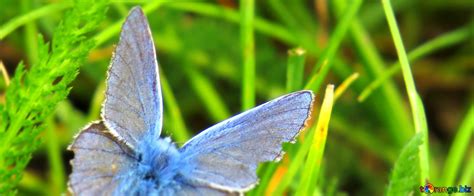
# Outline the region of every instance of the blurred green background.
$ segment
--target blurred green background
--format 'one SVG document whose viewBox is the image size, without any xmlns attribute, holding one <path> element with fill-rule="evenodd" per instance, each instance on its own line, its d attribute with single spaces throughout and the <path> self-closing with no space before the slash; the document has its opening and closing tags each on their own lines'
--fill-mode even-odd
<svg viewBox="0 0 474 196">
<path fill-rule="evenodd" d="M 329 0 L 297 0 L 291 1 L 279 0 L 254 1 L 255 12 L 249 24 L 253 23 L 255 52 L 255 81 L 249 84 L 254 87 L 256 105 L 294 90 L 287 87 L 287 77 L 291 64 L 288 51 L 297 48 L 304 49 L 302 72 L 304 85 L 316 74 L 323 82 L 316 92 L 316 116 L 319 110 L 326 84 L 339 85 L 354 72 L 359 73 L 359 78 L 347 88 L 334 105 L 317 189 L 323 194 L 379 195 L 386 192 L 393 166 L 403 147 L 415 133 L 405 84 L 399 67 L 397 54 L 381 1 L 364 1 L 344 28 L 338 29 L 347 8 L 357 1 Z M 69 97 L 57 105 L 52 115 L 46 119 L 45 130 L 40 133 L 42 142 L 29 163 L 18 186 L 18 193 L 28 195 L 57 195 L 65 191 L 67 176 L 71 170 L 69 160 L 73 158 L 72 152 L 66 150 L 74 135 L 91 120 L 98 120 L 105 82 L 106 71 L 123 21 L 132 6 L 141 5 L 147 14 L 157 51 L 164 91 L 164 134 L 172 136 L 179 145 L 187 138 L 216 123 L 242 111 L 244 100 L 242 90 L 245 84 L 243 67 L 248 59 L 242 56 L 245 30 L 245 19 L 240 18 L 242 3 L 236 0 L 217 0 L 213 1 L 145 1 L 131 2 L 111 1 L 105 18 L 93 32 L 87 34 L 87 39 L 95 39 L 97 45 L 91 50 L 86 61 L 81 64 L 79 74 L 72 83 Z M 474 53 L 473 2 L 469 0 L 432 0 L 428 1 L 394 0 L 392 4 L 418 92 L 424 104 L 429 135 L 429 179 L 433 184 L 442 186 L 473 185 L 473 139 Z M 0 0 L 0 32 L 4 33 L 7 26 L 26 15 L 13 30 L 0 36 L 0 59 L 11 77 L 19 62 L 23 61 L 27 70 L 38 61 L 38 33 L 49 42 L 58 24 L 72 5 L 70 1 L 22 0 Z M 362 101 L 360 97 L 363 90 L 380 78 L 387 78 Z M 7 88 L 4 77 L 0 77 L 0 103 L 5 103 L 5 92 Z M 330 63 L 320 66 L 322 58 L 328 58 Z M 294 189 L 298 180 L 293 180 L 288 189 Z M 328 76 L 317 71 L 328 68 Z M 305 175 L 301 167 L 297 175 Z M 277 178 L 281 174 L 275 173 L 272 178 Z M 419 194 L 418 189 L 413 189 L 414 194 Z M 388 69 L 394 74 L 389 78 Z"/>
</svg>

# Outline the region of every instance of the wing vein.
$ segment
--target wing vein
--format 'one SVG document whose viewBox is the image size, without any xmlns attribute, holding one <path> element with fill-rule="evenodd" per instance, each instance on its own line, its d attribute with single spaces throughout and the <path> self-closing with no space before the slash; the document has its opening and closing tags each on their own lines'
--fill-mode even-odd
<svg viewBox="0 0 474 196">
<path fill-rule="evenodd" d="M 125 61 L 121 55 L 122 54 L 117 53 L 122 62 L 126 65 L 127 69 L 129 70 L 132 75 L 133 78 L 132 79 L 135 85 L 135 88 L 133 88 L 138 95 L 138 97 L 142 111 L 145 112 L 146 112 L 144 104 L 142 99 L 142 95 L 140 90 L 139 89 L 139 84 L 136 82 L 140 79 L 138 77 L 137 79 L 133 71 L 133 70 L 130 65 L 129 62 Z M 128 46 L 130 45 L 128 43 L 125 39 L 124 43 Z M 142 63 L 141 61 L 140 63 Z M 143 120 L 145 120 L 144 118 Z"/>
</svg>

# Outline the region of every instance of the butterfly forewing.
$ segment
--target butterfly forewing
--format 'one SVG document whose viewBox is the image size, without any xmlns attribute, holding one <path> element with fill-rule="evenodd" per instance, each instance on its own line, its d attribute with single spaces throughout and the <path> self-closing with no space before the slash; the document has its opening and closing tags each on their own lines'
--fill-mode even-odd
<svg viewBox="0 0 474 196">
<path fill-rule="evenodd" d="M 297 135 L 305 126 L 310 115 L 313 101 L 313 94 L 309 91 L 301 91 L 281 97 L 222 122 L 204 131 L 190 140 L 180 149 L 185 163 L 189 164 L 191 169 L 185 175 L 197 180 L 209 183 L 209 186 L 219 189 L 234 191 L 244 191 L 250 189 L 257 182 L 256 169 L 259 163 L 269 161 L 280 160 L 282 153 L 282 143 L 294 140 Z"/>
<path fill-rule="evenodd" d="M 75 157 L 71 162 L 73 170 L 69 180 L 69 186 L 73 193 L 82 195 L 86 195 L 113 192 L 118 184 L 119 177 L 118 175 L 121 169 L 130 167 L 135 162 L 131 149 L 127 149 L 127 146 L 123 144 L 117 139 L 109 133 L 107 129 L 102 122 L 97 122 L 91 124 L 78 134 L 69 149 L 75 152 Z"/>
<path fill-rule="evenodd" d="M 108 73 L 106 93 L 106 99 L 103 106 L 102 112 L 102 116 L 106 125 L 112 133 L 120 136 L 128 143 L 132 146 L 136 146 L 138 141 L 146 134 L 150 137 L 159 137 L 162 123 L 162 102 L 158 70 L 158 66 L 155 54 L 155 50 L 147 21 L 142 11 L 138 8 L 134 8 L 130 13 L 122 28 L 119 42 L 115 50 Z"/>
</svg>

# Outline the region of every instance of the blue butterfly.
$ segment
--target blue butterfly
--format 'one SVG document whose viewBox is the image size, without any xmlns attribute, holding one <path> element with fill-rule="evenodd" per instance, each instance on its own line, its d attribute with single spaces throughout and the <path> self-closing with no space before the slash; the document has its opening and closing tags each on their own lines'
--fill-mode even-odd
<svg viewBox="0 0 474 196">
<path fill-rule="evenodd" d="M 102 120 L 90 124 L 81 131 L 69 147 L 75 153 L 75 157 L 71 162 L 73 171 L 69 178 L 69 188 L 71 192 L 80 195 L 217 195 L 240 194 L 253 188 L 258 181 L 256 170 L 259 163 L 269 161 L 279 161 L 283 153 L 281 143 L 292 142 L 301 130 L 305 128 L 311 113 L 314 97 L 312 91 L 300 91 L 283 96 L 221 122 L 203 131 L 179 148 L 168 138 L 160 138 L 162 126 L 162 98 L 155 50 L 147 20 L 140 8 L 136 7 L 130 13 L 123 26 L 119 41 L 109 67 L 105 100 L 101 112 Z"/>
</svg>

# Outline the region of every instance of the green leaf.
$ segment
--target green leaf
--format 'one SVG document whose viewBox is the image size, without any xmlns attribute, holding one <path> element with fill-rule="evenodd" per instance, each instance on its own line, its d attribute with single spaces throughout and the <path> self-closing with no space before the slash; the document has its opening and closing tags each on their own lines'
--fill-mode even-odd
<svg viewBox="0 0 474 196">
<path fill-rule="evenodd" d="M 418 190 L 416 186 L 420 186 L 419 181 L 420 170 L 419 157 L 418 155 L 423 136 L 423 133 L 418 133 L 405 145 L 400 154 L 394 166 L 390 179 L 386 195 L 407 195 L 412 192 Z"/>
</svg>

